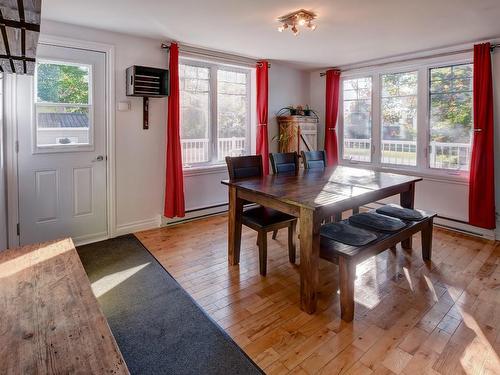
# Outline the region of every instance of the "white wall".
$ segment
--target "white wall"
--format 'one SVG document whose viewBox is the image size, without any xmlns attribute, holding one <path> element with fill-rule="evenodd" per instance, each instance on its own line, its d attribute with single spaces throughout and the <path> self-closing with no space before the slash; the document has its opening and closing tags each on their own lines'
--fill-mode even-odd
<svg viewBox="0 0 500 375">
<path fill-rule="evenodd" d="M 167 105 L 166 99 L 151 99 L 150 104 L 150 130 L 142 130 L 142 98 L 130 98 L 125 96 L 125 69 L 132 65 L 140 65 L 163 67 L 167 65 L 168 54 L 159 47 L 161 41 L 105 31 L 48 21 L 43 21 L 42 26 L 42 34 L 107 43 L 115 46 L 115 56 L 116 102 L 127 100 L 133 104 L 129 112 L 116 112 L 116 201 L 117 205 L 116 220 L 119 233 L 127 232 L 150 226 L 157 222 L 163 210 L 165 134 Z M 270 150 L 277 150 L 276 142 L 270 141 L 277 132 L 275 113 L 284 106 L 309 103 L 309 77 L 307 73 L 276 62 L 271 62 L 269 77 L 269 132 Z M 185 187 L 186 211 L 194 210 L 227 203 L 227 189 L 219 182 L 227 177 L 226 167 L 211 171 L 206 171 L 201 174 L 186 174 L 184 183 Z"/>
<path fill-rule="evenodd" d="M 269 71 L 269 122 L 268 126 L 269 138 L 269 148 L 270 152 L 278 152 L 278 143 L 273 139 L 278 133 L 278 127 L 276 119 L 276 114 L 281 108 L 292 105 L 303 105 L 310 104 L 309 85 L 309 75 L 306 71 L 301 71 L 283 64 L 271 62 L 271 67 Z"/>
<path fill-rule="evenodd" d="M 115 45 L 115 84 L 116 102 L 125 101 L 131 102 L 131 110 L 124 112 L 116 111 L 116 219 L 118 233 L 136 230 L 160 222 L 160 216 L 163 210 L 165 136 L 167 99 L 150 99 L 150 130 L 142 130 L 142 98 L 126 97 L 125 92 L 125 69 L 132 65 L 143 65 L 164 68 L 168 65 L 168 54 L 160 48 L 160 41 L 104 31 L 43 20 L 41 34 L 43 34 Z"/>
</svg>

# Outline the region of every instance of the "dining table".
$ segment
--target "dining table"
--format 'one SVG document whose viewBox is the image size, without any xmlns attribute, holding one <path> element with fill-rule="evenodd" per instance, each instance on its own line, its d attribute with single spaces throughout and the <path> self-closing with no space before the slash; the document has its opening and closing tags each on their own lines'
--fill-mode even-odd
<svg viewBox="0 0 500 375">
<path fill-rule="evenodd" d="M 300 268 L 300 297 L 301 309 L 311 315 L 316 312 L 319 279 L 320 230 L 322 223 L 332 217 L 338 217 L 343 212 L 396 195 L 400 196 L 400 206 L 407 208 L 414 208 L 415 184 L 423 179 L 419 177 L 339 165 L 322 169 L 302 169 L 296 172 L 272 175 L 235 181 L 223 180 L 222 183 L 228 187 L 229 200 L 228 229 L 228 261 L 230 265 L 239 265 L 242 227 L 242 216 L 245 204 L 254 203 L 281 211 L 299 219 Z M 411 248 L 411 237 L 403 241 L 403 248 Z"/>
</svg>

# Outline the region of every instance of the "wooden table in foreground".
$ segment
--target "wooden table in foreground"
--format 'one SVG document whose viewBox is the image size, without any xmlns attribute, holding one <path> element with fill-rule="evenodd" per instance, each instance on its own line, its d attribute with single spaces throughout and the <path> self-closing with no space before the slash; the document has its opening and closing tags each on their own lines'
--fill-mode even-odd
<svg viewBox="0 0 500 375">
<path fill-rule="evenodd" d="M 71 239 L 66 239 L 48 243 L 32 245 L 0 252 L 0 374 L 67 374 L 71 373 L 92 374 L 129 374 L 127 367 L 96 299 L 92 292 L 90 284 Z"/>
<path fill-rule="evenodd" d="M 323 220 L 347 210 L 398 194 L 400 194 L 400 204 L 407 208 L 413 208 L 414 202 L 415 183 L 422 178 L 340 166 L 323 170 L 302 170 L 296 174 L 286 174 L 274 175 L 234 182 L 225 180 L 221 182 L 229 187 L 228 252 L 228 260 L 231 265 L 239 264 L 242 225 L 241 218 L 244 202 L 254 202 L 292 215 L 300 219 L 300 250 L 301 308 L 311 315 L 316 310 L 319 273 L 320 226 Z M 411 248 L 411 237 L 402 243 L 405 248 Z"/>
</svg>

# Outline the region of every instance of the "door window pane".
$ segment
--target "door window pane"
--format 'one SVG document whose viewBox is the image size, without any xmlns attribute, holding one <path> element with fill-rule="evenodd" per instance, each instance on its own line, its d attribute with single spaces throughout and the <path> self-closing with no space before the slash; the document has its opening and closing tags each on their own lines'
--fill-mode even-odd
<svg viewBox="0 0 500 375">
<path fill-rule="evenodd" d="M 227 156 L 240 156 L 246 154 L 246 140 L 248 125 L 248 99 L 247 74 L 242 72 L 238 72 L 227 70 L 218 70 L 217 75 L 217 86 L 218 96 L 217 101 L 218 111 L 217 115 L 218 119 L 218 126 L 217 133 L 218 137 L 217 144 L 217 160 L 221 161 Z"/>
<path fill-rule="evenodd" d="M 37 62 L 36 79 L 36 96 L 35 100 L 36 114 L 36 147 L 52 147 L 78 145 L 91 145 L 92 112 L 91 93 L 91 66 L 60 62 L 42 62 Z"/>
<path fill-rule="evenodd" d="M 180 102 L 181 144 L 183 163 L 185 165 L 196 163 L 208 162 L 211 158 L 210 147 L 210 69 L 205 67 L 201 67 L 185 64 L 179 64 Z"/>
<path fill-rule="evenodd" d="M 382 163 L 401 165 L 417 166 L 417 98 L 418 76 L 418 72 L 404 72 L 406 73 L 387 74 L 381 75 L 381 151 Z"/>
<path fill-rule="evenodd" d="M 472 84 L 473 68 L 472 64 L 464 64 L 430 69 L 430 139 L 429 152 L 430 168 L 436 168 L 458 170 L 469 170 L 471 148 L 473 115 Z"/>
<path fill-rule="evenodd" d="M 370 76 L 365 78 L 343 80 L 343 121 L 344 125 L 343 132 L 343 158 L 353 160 L 371 162 L 371 151 L 372 101 L 372 81 Z"/>
</svg>

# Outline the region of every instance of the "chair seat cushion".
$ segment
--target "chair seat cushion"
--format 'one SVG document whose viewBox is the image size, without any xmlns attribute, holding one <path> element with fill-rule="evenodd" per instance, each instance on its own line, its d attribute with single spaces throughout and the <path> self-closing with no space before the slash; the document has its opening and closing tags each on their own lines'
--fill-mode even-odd
<svg viewBox="0 0 500 375">
<path fill-rule="evenodd" d="M 340 222 L 336 223 L 327 224 L 322 226 L 320 232 L 321 236 L 325 237 L 332 240 L 352 246 L 363 246 L 377 239 L 378 238 L 376 234 L 367 230 L 351 225 L 345 222 Z"/>
<path fill-rule="evenodd" d="M 248 221 L 252 223 L 257 226 L 263 227 L 283 222 L 288 222 L 296 219 L 295 217 L 273 209 L 261 206 L 257 206 L 244 210 L 243 214 L 243 218 L 244 222 Z"/>
<path fill-rule="evenodd" d="M 377 209 L 376 208 L 376 212 L 380 214 L 397 218 L 402 220 L 415 221 L 419 221 L 424 219 L 424 215 L 420 212 L 416 210 L 402 207 L 398 205 L 394 204 L 389 204 Z"/>
<path fill-rule="evenodd" d="M 349 222 L 352 224 L 367 228 L 373 229 L 377 231 L 390 232 L 395 232 L 404 228 L 406 225 L 402 220 L 395 218 L 383 215 L 373 212 L 365 212 L 358 214 L 354 215 L 349 218 Z"/>
<path fill-rule="evenodd" d="M 325 168 L 325 163 L 321 160 L 309 160 L 311 161 L 307 161 L 309 169 L 321 169 Z"/>
</svg>

